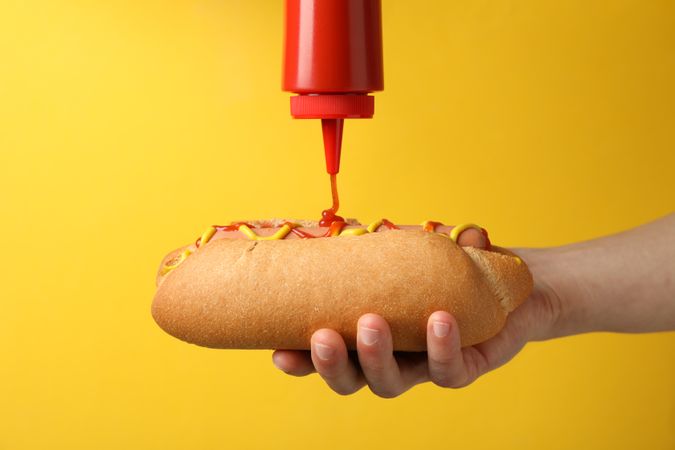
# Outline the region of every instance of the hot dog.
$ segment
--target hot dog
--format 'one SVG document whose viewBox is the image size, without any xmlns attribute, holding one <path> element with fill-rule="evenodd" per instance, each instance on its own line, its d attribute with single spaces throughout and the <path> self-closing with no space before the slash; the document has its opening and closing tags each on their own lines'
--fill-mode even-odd
<svg viewBox="0 0 675 450">
<path fill-rule="evenodd" d="M 421 351 L 425 349 L 425 323 L 429 315 L 436 310 L 450 311 L 457 318 L 463 347 L 491 338 L 502 328 L 508 314 L 528 297 L 532 288 L 532 279 L 526 265 L 510 251 L 492 245 L 485 230 L 471 223 L 452 227 L 428 221 L 419 226 L 398 226 L 384 219 L 364 226 L 353 220 L 337 221 L 325 227 L 313 221 L 272 220 L 234 222 L 230 225 L 209 227 L 194 243 L 171 252 L 161 262 L 157 277 L 157 290 L 152 306 L 152 315 L 161 328 L 173 336 L 191 343 L 214 348 L 265 348 L 308 349 L 311 335 L 317 328 L 333 328 L 342 334 L 349 349 L 355 349 L 355 325 L 359 316 L 370 311 L 381 315 L 390 323 L 396 351 Z"/>
</svg>

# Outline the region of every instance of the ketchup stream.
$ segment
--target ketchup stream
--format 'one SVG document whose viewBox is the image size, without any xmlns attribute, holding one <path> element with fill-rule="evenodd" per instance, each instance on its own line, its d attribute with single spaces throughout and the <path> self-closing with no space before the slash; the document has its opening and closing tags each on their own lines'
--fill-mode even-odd
<svg viewBox="0 0 675 450">
<path fill-rule="evenodd" d="M 320 235 L 314 235 L 308 232 L 299 229 L 295 227 L 291 229 L 291 233 L 292 233 L 303 239 L 324 237 L 328 237 L 335 236 L 339 235 L 342 230 L 346 225 L 345 221 L 339 220 L 341 221 L 335 221 L 331 223 L 327 226 L 329 227 L 324 234 Z M 288 221 L 284 224 L 290 224 Z"/>
<path fill-rule="evenodd" d="M 322 217 L 319 222 L 319 225 L 323 227 L 328 226 L 335 222 L 344 222 L 344 220 L 341 216 L 337 216 L 336 214 L 339 208 L 339 199 L 337 187 L 337 174 L 330 174 L 331 189 L 332 199 L 332 207 L 323 211 L 322 212 Z"/>
</svg>

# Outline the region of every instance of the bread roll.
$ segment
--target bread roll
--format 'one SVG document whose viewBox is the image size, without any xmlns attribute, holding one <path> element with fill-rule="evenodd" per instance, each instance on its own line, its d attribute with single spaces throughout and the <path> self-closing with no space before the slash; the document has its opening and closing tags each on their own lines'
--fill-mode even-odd
<svg viewBox="0 0 675 450">
<path fill-rule="evenodd" d="M 166 275 L 158 275 L 158 288 L 152 306 L 152 315 L 161 328 L 171 335 L 190 343 L 213 348 L 251 349 L 309 349 L 311 334 L 319 328 L 331 328 L 342 334 L 349 349 L 356 349 L 356 322 L 364 313 L 377 313 L 387 320 L 392 330 L 394 349 L 401 351 L 422 351 L 426 349 L 426 321 L 433 311 L 444 310 L 454 315 L 459 325 L 462 346 L 470 346 L 489 339 L 501 330 L 508 314 L 528 297 L 532 289 L 532 278 L 525 263 L 508 251 L 495 247 L 488 251 L 469 247 L 462 248 L 443 235 L 418 230 L 394 230 L 361 235 L 310 239 L 255 241 L 243 239 L 221 239 L 208 242 Z M 179 249 L 166 256 L 165 261 L 175 258 L 183 249 Z"/>
</svg>

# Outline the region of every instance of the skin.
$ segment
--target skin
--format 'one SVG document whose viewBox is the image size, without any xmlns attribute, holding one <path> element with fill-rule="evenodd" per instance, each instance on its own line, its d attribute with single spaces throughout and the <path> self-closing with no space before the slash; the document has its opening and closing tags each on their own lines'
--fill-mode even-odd
<svg viewBox="0 0 675 450">
<path fill-rule="evenodd" d="M 390 398 L 400 395 L 417 384 L 431 382 L 441 387 L 456 388 L 467 386 L 484 374 L 508 362 L 529 342 L 595 331 L 630 332 L 651 332 L 675 330 L 675 213 L 659 220 L 616 235 L 559 247 L 538 249 L 513 249 L 528 265 L 534 277 L 534 289 L 529 299 L 509 315 L 505 326 L 499 334 L 488 341 L 462 349 L 456 320 L 448 312 L 436 311 L 429 317 L 427 325 L 427 352 L 413 353 L 393 352 L 391 333 L 385 319 L 375 314 L 366 314 L 359 319 L 357 326 L 357 352 L 348 353 L 342 338 L 335 330 L 321 329 L 312 334 L 311 351 L 277 350 L 273 353 L 273 363 L 281 370 L 293 376 L 305 376 L 317 371 L 330 388 L 342 395 L 349 395 L 366 386 L 379 397 Z"/>
</svg>

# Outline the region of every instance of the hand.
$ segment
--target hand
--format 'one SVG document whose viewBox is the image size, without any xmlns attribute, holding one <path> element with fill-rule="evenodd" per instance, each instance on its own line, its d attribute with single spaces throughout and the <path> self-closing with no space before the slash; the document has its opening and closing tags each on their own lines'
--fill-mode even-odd
<svg viewBox="0 0 675 450">
<path fill-rule="evenodd" d="M 552 334 L 552 330 L 560 314 L 561 304 L 559 297 L 550 285 L 537 277 L 533 270 L 535 281 L 533 293 L 528 300 L 508 316 L 505 326 L 501 332 L 486 342 L 461 349 L 458 326 L 451 314 L 443 311 L 434 312 L 427 321 L 427 352 L 393 352 L 392 339 L 389 326 L 383 318 L 375 314 L 365 314 L 359 320 L 357 326 L 357 352 L 349 353 L 342 338 L 335 330 L 321 329 L 312 334 L 311 351 L 285 350 L 276 350 L 273 355 L 274 364 L 283 371 L 293 376 L 305 376 L 317 371 L 335 393 L 349 395 L 368 385 L 371 391 L 380 397 L 391 398 L 399 395 L 418 384 L 430 381 L 441 387 L 459 388 L 468 385 L 484 374 L 504 364 L 516 355 L 528 341 L 545 339 Z M 530 264 L 526 250 L 518 253 Z M 531 265 L 531 270 L 538 266 Z"/>
</svg>

